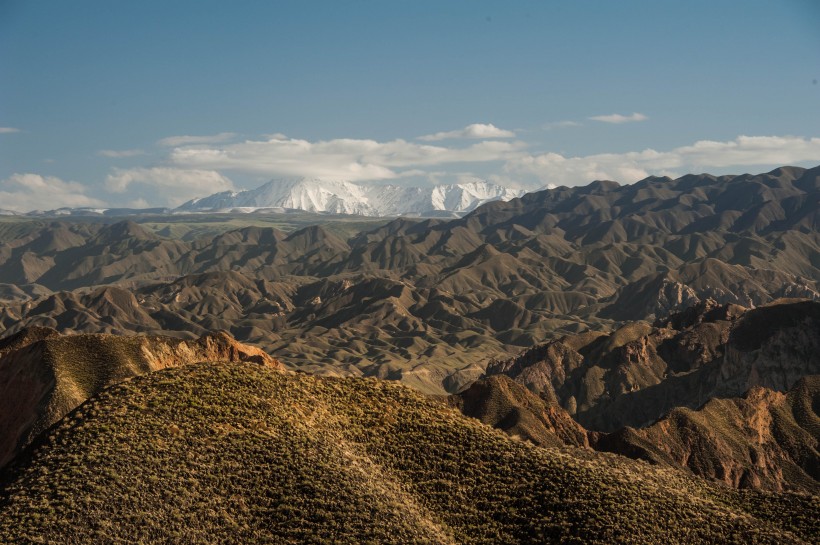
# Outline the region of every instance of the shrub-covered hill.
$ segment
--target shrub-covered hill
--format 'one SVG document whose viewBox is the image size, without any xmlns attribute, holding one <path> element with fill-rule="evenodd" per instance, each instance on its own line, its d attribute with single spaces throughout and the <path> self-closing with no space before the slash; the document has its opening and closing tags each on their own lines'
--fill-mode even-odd
<svg viewBox="0 0 820 545">
<path fill-rule="evenodd" d="M 25 451 L 7 470 L 0 493 L 0 542 L 119 543 L 518 543 L 547 542 L 584 543 L 801 543 L 817 541 L 820 510 L 818 497 L 739 492 L 617 456 L 576 450 L 544 449 L 516 441 L 400 385 L 368 379 L 337 379 L 283 374 L 249 363 L 215 364 L 206 363 L 158 371 L 106 389 L 75 410 Z"/>
</svg>

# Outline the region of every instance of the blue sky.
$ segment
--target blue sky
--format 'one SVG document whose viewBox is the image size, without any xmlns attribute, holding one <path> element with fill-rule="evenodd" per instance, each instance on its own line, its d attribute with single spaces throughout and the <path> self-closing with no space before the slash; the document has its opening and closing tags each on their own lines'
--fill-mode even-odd
<svg viewBox="0 0 820 545">
<path fill-rule="evenodd" d="M 584 184 L 601 177 L 629 183 L 649 174 L 759 172 L 784 163 L 808 166 L 820 163 L 820 3 L 813 0 L 488 2 L 482 1 L 263 2 L 161 1 L 0 1 L 0 208 L 23 209 L 91 205 L 172 205 L 219 190 L 254 187 L 274 177 L 310 176 L 375 183 L 424 184 L 479 178 L 526 187 Z"/>
</svg>

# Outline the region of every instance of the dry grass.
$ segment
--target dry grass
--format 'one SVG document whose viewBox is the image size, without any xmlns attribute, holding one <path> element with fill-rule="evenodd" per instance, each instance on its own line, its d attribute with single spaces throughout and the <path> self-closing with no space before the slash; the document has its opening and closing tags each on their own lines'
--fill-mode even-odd
<svg viewBox="0 0 820 545">
<path fill-rule="evenodd" d="M 152 373 L 106 390 L 70 414 L 20 458 L 5 476 L 0 503 L 0 542 L 129 543 L 533 543 L 801 543 L 816 540 L 820 508 L 816 497 L 789 495 L 740 494 L 639 462 L 577 450 L 542 449 L 512 440 L 402 386 L 369 379 L 333 379 L 281 374 L 250 364 L 202 364 Z"/>
</svg>

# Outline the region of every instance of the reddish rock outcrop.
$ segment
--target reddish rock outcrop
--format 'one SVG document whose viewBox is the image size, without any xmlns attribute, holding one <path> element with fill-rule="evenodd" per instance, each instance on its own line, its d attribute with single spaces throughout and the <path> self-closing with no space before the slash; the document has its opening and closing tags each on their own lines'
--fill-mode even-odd
<svg viewBox="0 0 820 545">
<path fill-rule="evenodd" d="M 228 362 L 249 361 L 275 369 L 284 370 L 282 363 L 255 347 L 240 343 L 224 332 L 210 333 L 196 340 L 187 340 L 158 336 L 122 336 L 103 334 L 90 334 L 62 336 L 50 328 L 29 328 L 0 341 L 0 466 L 4 465 L 36 436 L 101 389 L 132 377 L 161 369 L 205 361 L 223 361 Z"/>
</svg>

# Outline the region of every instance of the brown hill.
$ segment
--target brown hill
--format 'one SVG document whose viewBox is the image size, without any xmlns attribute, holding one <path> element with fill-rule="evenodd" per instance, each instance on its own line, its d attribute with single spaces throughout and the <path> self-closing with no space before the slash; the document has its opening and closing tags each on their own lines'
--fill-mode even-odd
<svg viewBox="0 0 820 545">
<path fill-rule="evenodd" d="M 449 396 L 448 401 L 450 405 L 456 407 L 464 414 L 505 432 L 511 436 L 529 441 L 537 445 L 552 447 L 565 445 L 583 447 L 589 447 L 587 432 L 567 414 L 565 410 L 553 403 L 549 403 L 502 374 L 480 379 L 458 394 Z"/>
<path fill-rule="evenodd" d="M 43 328 L 32 328 L 0 341 L 0 466 L 5 464 L 35 437 L 97 392 L 110 385 L 147 372 L 202 361 L 248 361 L 276 369 L 283 369 L 282 364 L 257 348 L 238 343 L 225 333 L 213 333 L 192 341 L 153 336 L 118 336 L 103 334 L 61 336 L 56 331 Z"/>
<path fill-rule="evenodd" d="M 512 439 L 400 385 L 373 380 L 320 378 L 301 374 L 276 373 L 259 365 L 203 363 L 158 371 L 102 391 L 66 417 L 20 456 L 0 481 L 0 542 L 108 543 L 112 541 L 210 543 L 506 543 L 731 543 L 794 544 L 816 542 L 820 509 L 814 496 L 740 492 L 686 476 L 681 472 L 607 454 L 533 447 Z"/>
</svg>

